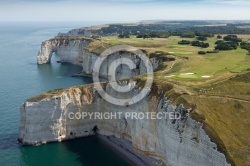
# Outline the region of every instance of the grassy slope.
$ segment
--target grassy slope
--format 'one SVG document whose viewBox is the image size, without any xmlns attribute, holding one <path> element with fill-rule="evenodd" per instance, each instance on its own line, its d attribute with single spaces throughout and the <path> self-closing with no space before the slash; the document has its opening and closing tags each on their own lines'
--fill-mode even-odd
<svg viewBox="0 0 250 166">
<path fill-rule="evenodd" d="M 220 83 L 219 84 L 200 86 L 193 88 L 197 91 L 196 95 L 192 95 L 184 97 L 191 103 L 196 104 L 197 108 L 195 112 L 199 114 L 200 117 L 204 117 L 203 122 L 204 122 L 213 128 L 212 134 L 218 135 L 214 140 L 216 143 L 222 141 L 225 146 L 225 149 L 236 164 L 237 165 L 250 165 L 250 109 L 250 73 L 247 73 L 236 77 Z"/>
<path fill-rule="evenodd" d="M 109 45 L 125 44 L 134 46 L 148 51 L 149 52 L 159 51 L 174 52 L 174 55 L 180 57 L 188 57 L 188 59 L 175 64 L 169 69 L 169 63 L 166 63 L 161 70 L 156 72 L 155 82 L 161 85 L 167 82 L 173 82 L 182 87 L 193 92 L 193 95 L 184 95 L 184 97 L 188 102 L 196 105 L 196 108 L 192 115 L 198 114 L 198 116 L 192 116 L 198 120 L 202 119 L 205 130 L 209 133 L 212 140 L 218 144 L 220 144 L 219 149 L 227 153 L 228 158 L 233 161 L 236 165 L 250 165 L 250 109 L 250 82 L 245 81 L 250 80 L 250 74 L 244 74 L 249 76 L 245 79 L 227 79 L 245 71 L 250 68 L 250 56 L 248 55 L 246 50 L 240 49 L 229 51 L 222 51 L 219 53 L 214 54 L 198 55 L 198 51 L 203 50 L 207 51 L 214 49 L 216 38 L 208 38 L 208 42 L 211 46 L 205 49 L 191 46 L 176 44 L 183 38 L 177 37 L 170 37 L 166 39 L 137 39 L 134 36 L 128 39 L 119 39 L 116 37 L 105 37 L 100 40 Z M 183 73 L 197 73 L 193 75 L 183 75 Z M 205 75 L 211 76 L 211 78 L 201 78 Z M 186 40 L 196 40 L 194 39 L 183 39 Z M 176 75 L 169 78 L 170 75 Z M 248 40 L 248 37 L 243 40 Z"/>
</svg>

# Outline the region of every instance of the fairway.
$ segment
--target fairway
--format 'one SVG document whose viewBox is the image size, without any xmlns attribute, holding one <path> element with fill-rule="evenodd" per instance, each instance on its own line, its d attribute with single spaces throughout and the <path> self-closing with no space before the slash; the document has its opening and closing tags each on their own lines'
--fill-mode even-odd
<svg viewBox="0 0 250 166">
<path fill-rule="evenodd" d="M 102 37 L 101 40 L 104 43 L 108 45 L 115 45 L 122 44 L 134 46 L 147 51 L 148 54 L 158 51 L 171 52 L 174 56 L 179 57 L 187 57 L 187 60 L 181 65 L 182 67 L 177 66 L 173 66 L 174 70 L 170 73 L 167 69 L 164 73 L 164 68 L 161 72 L 162 75 L 167 76 L 164 78 L 189 81 L 196 81 L 209 80 L 214 81 L 235 75 L 235 73 L 239 73 L 245 71 L 250 68 L 250 55 L 247 55 L 247 51 L 239 47 L 237 50 L 223 51 L 218 52 L 220 53 L 212 53 L 204 55 L 199 55 L 198 52 L 201 51 L 210 51 L 214 50 L 215 44 L 218 38 L 214 37 L 210 37 L 206 42 L 210 45 L 208 48 L 202 48 L 189 45 L 182 45 L 178 44 L 179 41 L 184 40 L 195 41 L 195 38 L 182 38 L 178 36 L 171 36 L 168 38 L 151 38 L 147 39 L 137 38 L 134 35 L 129 38 L 123 38 L 121 39 L 116 36 L 110 36 L 106 37 Z M 193 74 L 186 75 L 182 73 L 195 73 Z M 248 40 L 248 38 L 244 38 L 244 42 Z"/>
</svg>

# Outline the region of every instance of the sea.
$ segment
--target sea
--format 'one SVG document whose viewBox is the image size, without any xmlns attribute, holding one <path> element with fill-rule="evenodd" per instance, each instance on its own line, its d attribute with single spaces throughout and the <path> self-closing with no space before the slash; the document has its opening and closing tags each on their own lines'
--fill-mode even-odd
<svg viewBox="0 0 250 166">
<path fill-rule="evenodd" d="M 72 86 L 92 83 L 92 79 L 87 77 L 71 77 L 72 75 L 81 72 L 81 67 L 68 64 L 61 64 L 56 62 L 60 59 L 55 55 L 52 56 L 51 64 L 37 65 L 36 58 L 42 42 L 55 36 L 60 32 L 66 32 L 74 28 L 78 28 L 93 25 L 101 24 L 103 22 L 13 22 L 0 22 L 0 166 L 70 166 L 126 166 L 130 164 L 122 157 L 111 148 L 95 136 L 56 143 L 49 143 L 45 145 L 37 146 L 22 146 L 17 143 L 20 118 L 20 106 L 24 103 L 26 99 L 52 89 L 65 88 Z"/>
</svg>

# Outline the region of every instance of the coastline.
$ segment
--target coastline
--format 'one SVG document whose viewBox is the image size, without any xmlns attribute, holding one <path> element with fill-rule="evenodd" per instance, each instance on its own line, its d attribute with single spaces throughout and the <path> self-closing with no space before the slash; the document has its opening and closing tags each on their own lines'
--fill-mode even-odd
<svg viewBox="0 0 250 166">
<path fill-rule="evenodd" d="M 97 134 L 96 136 L 111 149 L 113 150 L 120 156 L 129 162 L 131 166 L 154 166 L 159 165 L 157 160 L 153 158 L 139 153 L 133 149 L 132 144 L 131 142 L 123 138 L 117 138 L 113 136 L 105 136 Z"/>
</svg>

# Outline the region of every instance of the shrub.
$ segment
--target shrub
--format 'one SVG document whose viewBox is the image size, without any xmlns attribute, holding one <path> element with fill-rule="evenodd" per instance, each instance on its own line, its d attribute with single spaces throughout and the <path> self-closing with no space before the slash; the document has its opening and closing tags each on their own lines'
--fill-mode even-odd
<svg viewBox="0 0 250 166">
<path fill-rule="evenodd" d="M 182 40 L 178 42 L 178 44 L 187 45 L 191 44 L 191 41 L 186 40 Z"/>
<path fill-rule="evenodd" d="M 200 41 L 206 41 L 208 39 L 206 37 L 202 36 L 198 36 L 196 39 Z"/>
<path fill-rule="evenodd" d="M 219 51 L 218 50 L 214 50 L 213 51 L 209 51 L 205 52 L 209 54 L 210 53 L 219 53 Z"/>
<path fill-rule="evenodd" d="M 243 109 L 244 108 L 242 104 L 238 102 L 233 106 L 237 109 Z"/>
<path fill-rule="evenodd" d="M 205 51 L 199 51 L 198 54 L 203 55 L 207 54 L 206 53 Z"/>
<path fill-rule="evenodd" d="M 218 34 L 217 39 L 222 39 L 222 37 L 223 36 L 219 35 Z"/>
</svg>

